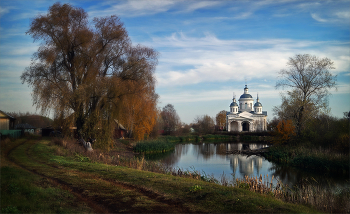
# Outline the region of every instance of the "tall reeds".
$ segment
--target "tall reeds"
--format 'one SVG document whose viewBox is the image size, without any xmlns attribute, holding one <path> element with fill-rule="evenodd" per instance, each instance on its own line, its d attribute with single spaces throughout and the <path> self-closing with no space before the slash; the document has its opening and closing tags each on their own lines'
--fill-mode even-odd
<svg viewBox="0 0 350 214">
<path fill-rule="evenodd" d="M 349 174 L 350 165 L 349 160 L 349 154 L 337 153 L 328 149 L 310 147 L 310 146 L 299 145 L 294 147 L 290 146 L 274 146 L 270 148 L 268 153 L 264 156 L 269 160 L 279 163 L 288 164 L 294 166 L 304 168 L 315 171 L 321 172 L 343 174 Z"/>
<path fill-rule="evenodd" d="M 270 195 L 288 202 L 295 203 L 303 204 L 307 204 L 311 205 L 321 211 L 332 213 L 350 213 L 350 187 L 347 187 L 340 189 L 337 191 L 331 188 L 326 188 L 311 182 L 305 180 L 298 185 L 291 187 L 285 185 L 280 181 L 272 176 L 271 180 L 269 180 L 268 175 L 264 176 L 260 175 L 259 177 L 251 177 L 245 176 L 245 178 L 235 180 L 232 185 L 233 187 L 246 189 L 255 192 L 262 194 Z M 273 181 L 275 178 L 277 182 L 276 185 L 273 185 Z"/>
</svg>

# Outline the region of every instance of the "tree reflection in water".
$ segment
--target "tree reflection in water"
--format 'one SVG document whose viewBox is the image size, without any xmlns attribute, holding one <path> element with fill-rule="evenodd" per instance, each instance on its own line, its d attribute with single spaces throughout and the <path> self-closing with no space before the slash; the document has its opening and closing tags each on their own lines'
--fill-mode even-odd
<svg viewBox="0 0 350 214">
<path fill-rule="evenodd" d="M 176 145 L 175 150 L 170 153 L 165 157 L 159 157 L 159 161 L 172 168 L 194 169 L 200 172 L 204 172 L 209 175 L 213 174 L 216 179 L 220 180 L 221 176 L 224 172 L 227 177 L 234 173 L 236 178 L 243 178 L 246 176 L 253 177 L 262 175 L 263 176 L 269 175 L 268 176 L 270 180 L 273 175 L 284 184 L 288 184 L 288 186 L 293 186 L 302 180 L 317 180 L 321 185 L 338 184 L 346 184 L 348 178 L 337 178 L 337 176 L 329 176 L 317 175 L 294 168 L 282 166 L 272 163 L 259 156 L 254 155 L 250 156 L 235 154 L 226 154 L 227 151 L 248 149 L 248 148 L 252 150 L 266 147 L 269 145 L 258 143 L 228 143 L 210 143 L 188 144 L 180 144 Z M 278 180 L 274 180 L 274 184 L 276 184 Z"/>
</svg>

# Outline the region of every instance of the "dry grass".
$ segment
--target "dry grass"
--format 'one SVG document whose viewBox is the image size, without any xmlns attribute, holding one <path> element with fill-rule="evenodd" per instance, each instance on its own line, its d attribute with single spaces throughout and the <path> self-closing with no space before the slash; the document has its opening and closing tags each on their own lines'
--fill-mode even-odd
<svg viewBox="0 0 350 214">
<path fill-rule="evenodd" d="M 350 189 L 348 188 L 341 189 L 335 192 L 334 189 L 322 187 L 313 183 L 307 181 L 303 181 L 300 185 L 292 187 L 288 187 L 288 185 L 285 185 L 277 179 L 277 185 L 273 185 L 274 175 L 269 181 L 268 175 L 263 177 L 260 174 L 260 177 L 249 177 L 247 176 L 243 179 L 237 179 L 233 184 L 234 187 L 242 188 L 247 189 L 251 191 L 263 194 L 272 195 L 276 198 L 281 199 L 287 202 L 302 204 L 307 204 L 311 205 L 321 211 L 332 213 L 350 213 Z"/>
</svg>

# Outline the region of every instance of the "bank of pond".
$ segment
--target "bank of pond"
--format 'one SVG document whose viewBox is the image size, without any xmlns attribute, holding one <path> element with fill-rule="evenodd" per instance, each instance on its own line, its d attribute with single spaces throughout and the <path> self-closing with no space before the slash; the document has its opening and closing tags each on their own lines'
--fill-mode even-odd
<svg viewBox="0 0 350 214">
<path fill-rule="evenodd" d="M 219 135 L 209 134 L 207 135 L 201 135 L 203 136 L 198 135 L 178 136 L 162 136 L 156 139 L 141 141 L 137 143 L 133 148 L 134 152 L 141 153 L 160 153 L 170 151 L 174 149 L 177 143 L 189 143 L 194 142 L 192 143 L 204 142 L 208 143 L 212 142 L 233 141 L 237 141 L 239 140 L 245 142 L 258 141 L 262 141 L 267 142 L 271 141 L 271 136 L 259 136 L 243 135 L 242 137 L 238 136 L 228 135 Z"/>
<path fill-rule="evenodd" d="M 273 146 L 274 138 L 272 136 L 238 135 L 237 136 L 231 135 L 219 135 L 210 134 L 199 136 L 200 135 L 178 136 L 163 136 L 154 140 L 147 140 L 137 143 L 133 148 L 134 152 L 144 154 L 152 159 L 152 156 L 157 157 L 166 156 L 166 154 L 175 149 L 176 144 L 183 143 L 204 143 L 227 142 L 258 142 L 262 143 L 263 142 L 270 146 L 269 148 L 259 154 L 270 161 L 284 165 L 288 165 L 318 172 L 325 173 L 332 173 L 348 175 L 350 167 L 349 160 L 349 155 L 343 154 L 334 154 L 332 151 L 312 148 L 312 146 L 303 145 L 293 146 L 283 145 Z M 243 144 L 243 149 L 238 153 L 242 153 L 249 155 L 255 155 L 257 152 L 250 152 L 249 154 L 250 149 L 245 149 Z M 235 151 L 226 151 L 232 154 Z"/>
<path fill-rule="evenodd" d="M 180 138 L 171 136 L 161 138 L 156 141 L 138 142 L 134 148 L 141 145 L 148 149 L 147 152 L 140 152 L 139 157 L 151 161 L 155 161 L 164 165 L 166 169 L 172 169 L 171 173 L 177 175 L 190 175 L 198 177 L 203 180 L 215 181 L 225 185 L 230 185 L 258 192 L 265 191 L 280 195 L 283 200 L 301 203 L 311 204 L 321 210 L 335 212 L 334 208 L 325 208 L 321 206 L 346 205 L 340 211 L 350 210 L 348 199 L 350 199 L 349 170 L 348 155 L 334 154 L 323 150 L 310 148 L 306 145 L 292 146 L 281 145 L 277 146 L 266 141 L 267 137 L 251 136 L 222 136 L 208 136 Z M 262 151 L 260 157 L 249 151 Z M 163 144 L 168 145 L 168 149 L 161 149 Z M 152 146 L 156 149 L 159 145 L 158 150 L 151 150 Z M 334 201 L 328 204 L 327 200 Z"/>
</svg>

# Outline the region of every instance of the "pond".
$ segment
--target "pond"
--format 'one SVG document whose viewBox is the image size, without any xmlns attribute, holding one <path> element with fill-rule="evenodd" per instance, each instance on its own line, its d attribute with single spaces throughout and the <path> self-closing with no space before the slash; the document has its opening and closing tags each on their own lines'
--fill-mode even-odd
<svg viewBox="0 0 350 214">
<path fill-rule="evenodd" d="M 270 162 L 263 157 L 254 155 L 250 156 L 237 154 L 227 154 L 227 151 L 240 150 L 249 148 L 252 150 L 267 147 L 269 145 L 262 143 L 248 143 L 225 142 L 221 143 L 217 143 L 177 144 L 174 151 L 158 156 L 151 156 L 147 158 L 160 161 L 168 167 L 191 171 L 197 171 L 201 173 L 201 175 L 205 174 L 213 177 L 220 181 L 224 174 L 230 182 L 234 178 L 243 178 L 246 176 L 253 177 L 266 176 L 268 175 L 270 182 L 272 175 L 283 183 L 293 186 L 302 180 L 317 181 L 318 184 L 336 187 L 348 185 L 348 178 L 328 175 L 327 176 L 313 173 L 295 168 L 283 166 Z M 274 184 L 276 184 L 278 180 L 274 179 Z"/>
</svg>

